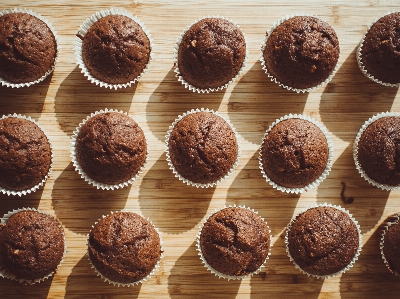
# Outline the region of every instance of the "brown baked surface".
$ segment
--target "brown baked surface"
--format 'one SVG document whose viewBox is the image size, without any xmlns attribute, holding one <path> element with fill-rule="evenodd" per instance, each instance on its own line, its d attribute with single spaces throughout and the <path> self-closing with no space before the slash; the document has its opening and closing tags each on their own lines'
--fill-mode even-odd
<svg viewBox="0 0 400 299">
<path fill-rule="evenodd" d="M 338 39 L 335 32 L 331 26 L 325 22 L 315 17 L 307 16 L 295 16 L 285 21 L 274 29 L 267 41 L 263 54 L 264 59 L 268 72 L 282 84 L 291 87 L 301 89 L 305 89 L 313 87 L 325 81 L 333 71 L 337 63 L 340 51 Z"/>
<path fill-rule="evenodd" d="M 293 118 L 281 121 L 273 127 L 267 135 L 261 147 L 261 155 L 263 168 L 266 175 L 279 186 L 290 188 L 301 188 L 306 186 L 315 181 L 324 171 L 328 162 L 329 150 L 325 134 L 314 124 L 304 119 Z"/>
<path fill-rule="evenodd" d="M 264 221 L 256 213 L 244 208 L 228 207 L 214 214 L 207 220 L 202 229 L 200 237 L 200 244 L 202 253 L 205 259 L 210 266 L 219 272 L 227 275 L 236 276 L 245 275 L 256 271 L 264 262 L 268 255 L 270 248 L 270 236 L 268 227 Z"/>
<path fill-rule="evenodd" d="M 390 83 L 395 84 L 400 82 L 400 12 L 396 12 L 385 16 L 379 19 L 376 23 L 372 25 L 365 37 L 361 51 L 361 61 L 368 73 L 384 83 Z"/>
<path fill-rule="evenodd" d="M 236 25 L 222 18 L 206 18 L 199 21 L 190 27 L 184 35 L 178 49 L 178 65 L 180 73 L 184 80 L 193 86 L 201 89 L 205 89 L 222 87 L 237 75 L 243 64 L 246 53 L 246 45 L 243 33 Z"/>
<path fill-rule="evenodd" d="M 186 116 L 179 121 L 174 127 L 169 138 L 168 145 L 171 161 L 178 173 L 183 177 L 195 183 L 201 183 L 203 184 L 215 182 L 225 176 L 233 166 L 236 161 L 238 153 L 238 146 L 235 134 L 229 124 L 221 117 L 211 112 L 198 112 Z"/>
<path fill-rule="evenodd" d="M 101 81 L 112 84 L 124 84 L 134 80 L 142 73 L 149 61 L 151 49 L 149 40 L 147 36 L 140 25 L 130 18 L 122 15 L 110 15 L 102 18 L 92 25 L 83 38 L 82 47 L 82 57 L 85 64 L 91 75 Z"/>
<path fill-rule="evenodd" d="M 399 254 L 400 250 L 400 226 L 398 220 L 396 223 L 388 227 L 384 237 L 383 244 L 383 253 L 389 265 L 388 265 L 390 270 L 396 272 L 400 275 L 400 258 Z"/>
<path fill-rule="evenodd" d="M 89 119 L 81 128 L 76 140 L 75 148 L 77 161 L 83 170 L 89 177 L 98 182 L 112 185 L 122 183 L 127 181 L 134 177 L 139 171 L 145 162 L 147 153 L 147 143 L 143 132 L 139 125 L 130 117 L 123 113 L 111 112 L 99 114 Z"/>
<path fill-rule="evenodd" d="M 298 216 L 297 216 L 288 233 L 288 245 L 290 254 L 296 263 L 301 269 L 310 274 L 322 276 L 334 274 L 342 270 L 348 266 L 355 256 L 359 246 L 359 233 L 356 225 L 346 213 L 338 209 L 331 207 L 318 207 L 310 209 Z"/>
<path fill-rule="evenodd" d="M 0 266 L 8 272 L 16 276 L 17 279 L 32 280 L 43 278 L 56 270 L 62 259 L 64 254 L 64 241 L 63 230 L 60 223 L 54 217 L 35 211 L 25 210 L 12 215 L 8 220 L 5 226 L 0 229 Z"/>
<path fill-rule="evenodd" d="M 149 222 L 142 217 L 132 212 L 119 212 L 110 215 L 102 219 L 94 226 L 89 235 L 88 247 L 90 260 L 99 272 L 105 277 L 114 282 L 123 283 L 132 283 L 140 280 L 149 275 L 156 265 L 161 256 L 161 248 L 159 235 L 150 222 Z"/>
<path fill-rule="evenodd" d="M 398 186 L 400 183 L 400 151 L 399 147 L 400 133 L 400 117 L 383 117 L 370 124 L 363 132 L 358 143 L 358 159 L 361 166 L 365 173 L 373 180 L 381 184 L 385 184 L 393 186 Z"/>
<path fill-rule="evenodd" d="M 49 27 L 41 20 L 27 13 L 11 13 L 0 16 L 0 77 L 12 83 L 25 83 L 32 82 L 40 78 L 54 66 L 57 53 L 57 47 L 55 38 Z"/>
<path fill-rule="evenodd" d="M 30 189 L 41 182 L 47 175 L 51 166 L 51 150 L 49 141 L 43 131 L 34 123 L 26 119 L 11 117 L 0 120 L 0 187 L 10 190 L 19 191 Z"/>
</svg>

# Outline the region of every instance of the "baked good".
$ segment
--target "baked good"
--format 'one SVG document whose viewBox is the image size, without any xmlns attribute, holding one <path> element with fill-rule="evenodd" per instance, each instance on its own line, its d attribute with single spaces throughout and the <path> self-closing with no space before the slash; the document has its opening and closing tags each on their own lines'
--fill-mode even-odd
<svg viewBox="0 0 400 299">
<path fill-rule="evenodd" d="M 12 12 L 0 16 L 0 78 L 9 82 L 16 84 L 33 82 L 40 79 L 48 73 L 50 73 L 54 67 L 57 54 L 57 46 L 55 36 L 47 24 L 38 18 L 28 13 L 18 12 Z"/>
<path fill-rule="evenodd" d="M 211 215 L 206 221 L 201 229 L 198 242 L 202 257 L 211 268 L 224 275 L 233 276 L 242 276 L 251 274 L 260 269 L 267 258 L 270 250 L 270 235 L 268 226 L 261 217 L 249 209 L 238 207 L 227 207 Z"/>
<path fill-rule="evenodd" d="M 105 278 L 111 282 L 119 284 L 128 284 L 137 283 L 149 276 L 160 260 L 162 251 L 159 235 L 151 223 L 142 217 L 132 212 L 117 212 L 103 218 L 96 223 L 89 234 L 88 245 L 88 250 L 90 261 L 98 272 Z"/>
<path fill-rule="evenodd" d="M 179 74 L 186 82 L 197 88 L 205 90 L 221 88 L 230 82 L 239 72 L 243 65 L 246 55 L 246 43 L 242 32 L 237 25 L 223 18 L 211 17 L 201 19 L 190 27 L 183 35 L 178 47 L 177 59 Z"/>
<path fill-rule="evenodd" d="M 286 238 L 287 251 L 291 259 L 303 272 L 319 277 L 334 276 L 345 271 L 352 265 L 359 254 L 360 248 L 360 233 L 359 229 L 348 213 L 339 208 L 325 205 L 322 205 L 308 209 L 294 218 L 287 229 Z"/>
<path fill-rule="evenodd" d="M 399 256 L 400 248 L 400 232 L 399 215 L 396 215 L 393 222 L 388 222 L 382 234 L 381 240 L 380 244 L 382 257 L 386 265 L 391 272 L 397 276 L 400 276 L 400 260 Z"/>
<path fill-rule="evenodd" d="M 267 38 L 266 43 L 263 47 L 263 63 L 268 74 L 286 88 L 304 90 L 318 86 L 327 80 L 333 73 L 338 61 L 340 52 L 339 43 L 337 36 L 333 28 L 327 23 L 313 16 L 295 16 L 281 22 L 271 33 Z"/>
</svg>

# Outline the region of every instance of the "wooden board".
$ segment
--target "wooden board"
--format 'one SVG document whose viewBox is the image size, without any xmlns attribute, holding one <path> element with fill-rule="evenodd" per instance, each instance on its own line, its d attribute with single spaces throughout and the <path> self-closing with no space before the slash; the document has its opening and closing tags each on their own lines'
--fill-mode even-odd
<svg viewBox="0 0 400 299">
<path fill-rule="evenodd" d="M 43 188 L 33 194 L 19 198 L 0 194 L 0 216 L 14 208 L 35 207 L 57 216 L 65 226 L 68 248 L 64 263 L 53 278 L 35 286 L 23 286 L 5 279 L 0 279 L 0 298 L 9 298 L 101 298 L 274 298 L 399 298 L 400 281 L 387 271 L 381 259 L 378 244 L 379 225 L 388 216 L 400 210 L 399 192 L 388 192 L 372 187 L 357 174 L 352 157 L 352 142 L 360 126 L 372 115 L 384 111 L 399 111 L 400 101 L 396 88 L 387 88 L 371 82 L 359 71 L 355 58 L 356 47 L 368 24 L 384 13 L 397 9 L 396 1 L 329 1 L 328 5 L 319 1 L 260 1 L 254 0 L 204 1 L 118 1 L 113 5 L 129 10 L 143 21 L 154 37 L 154 60 L 138 85 L 117 91 L 97 87 L 86 80 L 75 63 L 73 47 L 74 34 L 85 19 L 95 12 L 109 7 L 109 1 L 92 0 L 82 1 L 0 0 L 0 9 L 22 7 L 33 9 L 51 21 L 59 35 L 62 48 L 54 74 L 43 82 L 28 88 L 15 89 L 0 87 L 0 114 L 17 113 L 31 116 L 43 126 L 53 143 L 55 158 L 53 173 Z M 274 21 L 288 14 L 301 12 L 317 15 L 329 22 L 337 32 L 340 41 L 341 57 L 339 70 L 328 85 L 308 94 L 298 94 L 284 90 L 269 80 L 262 70 L 258 59 L 261 40 Z M 106 108 L 118 109 L 131 113 L 144 130 L 149 143 L 150 159 L 141 177 L 130 187 L 114 191 L 98 191 L 80 178 L 70 162 L 69 145 L 72 131 L 89 113 Z M 346 195 L 355 197 L 354 203 L 345 206 L 360 223 L 363 236 L 363 248 L 359 259 L 351 270 L 339 277 L 327 280 L 318 280 L 302 274 L 292 265 L 285 253 L 283 237 L 286 225 L 294 215 L 313 204 L 326 202 L 341 205 L 341 181 L 347 184 Z M 318 188 L 301 195 L 284 194 L 275 190 L 263 179 L 258 168 L 257 153 L 264 131 L 275 119 L 289 113 L 305 113 L 323 122 L 330 132 L 334 146 L 334 164 L 330 175 Z M 226 181 L 212 189 L 198 189 L 187 186 L 176 179 L 168 168 L 164 152 L 164 136 L 169 126 L 178 115 L 188 110 L 202 107 L 217 110 L 229 119 L 237 129 L 242 147 L 242 155 L 238 167 Z M 164 242 L 165 256 L 157 273 L 143 285 L 129 288 L 119 288 L 103 282 L 90 267 L 86 255 L 86 236 L 92 224 L 104 214 L 125 208 L 132 209 L 150 218 L 160 230 Z M 245 33 L 248 41 L 249 55 L 244 74 L 226 90 L 210 94 L 195 94 L 184 88 L 174 76 L 172 58 L 175 39 L 193 20 L 206 15 L 221 15 L 236 21 Z M 270 226 L 273 237 L 272 255 L 261 273 L 242 281 L 221 280 L 206 271 L 197 256 L 195 240 L 199 224 L 213 210 L 230 204 L 245 205 L 257 210 Z"/>
</svg>

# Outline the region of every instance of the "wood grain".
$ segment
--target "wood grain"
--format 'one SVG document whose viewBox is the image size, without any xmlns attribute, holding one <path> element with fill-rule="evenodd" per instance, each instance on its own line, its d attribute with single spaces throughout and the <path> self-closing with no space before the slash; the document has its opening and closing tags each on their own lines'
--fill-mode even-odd
<svg viewBox="0 0 400 299">
<path fill-rule="evenodd" d="M 367 25 L 380 15 L 398 8 L 396 1 L 330 1 L 326 4 L 312 0 L 301 1 L 210 1 L 117 1 L 114 6 L 124 8 L 137 15 L 150 31 L 154 39 L 154 60 L 138 85 L 119 91 L 103 89 L 88 82 L 75 65 L 73 46 L 74 35 L 85 19 L 95 12 L 109 7 L 109 2 L 97 0 L 78 1 L 0 0 L 0 9 L 19 7 L 29 8 L 41 14 L 51 22 L 60 36 L 61 51 L 58 64 L 52 76 L 41 83 L 28 88 L 14 89 L 0 87 L 0 114 L 17 113 L 31 116 L 43 126 L 53 143 L 55 158 L 53 173 L 43 188 L 36 193 L 19 198 L 0 195 L 0 216 L 10 210 L 23 207 L 36 207 L 57 216 L 65 226 L 68 250 L 64 262 L 55 276 L 41 284 L 26 286 L 0 278 L 0 298 L 7 298 L 156 298 L 294 298 L 399 298 L 400 283 L 383 265 L 378 246 L 379 226 L 386 217 L 400 210 L 399 192 L 388 192 L 372 187 L 357 174 L 352 157 L 352 143 L 356 133 L 365 120 L 374 114 L 385 111 L 399 111 L 400 99 L 395 88 L 383 87 L 367 79 L 358 69 L 355 58 L 355 49 Z M 309 94 L 297 94 L 282 89 L 267 78 L 258 61 L 261 40 L 274 21 L 288 14 L 300 12 L 317 15 L 329 22 L 337 32 L 340 41 L 341 57 L 339 70 L 328 85 Z M 131 187 L 113 191 L 99 191 L 82 180 L 72 166 L 69 155 L 69 142 L 73 130 L 89 113 L 105 108 L 113 108 L 129 112 L 142 127 L 149 143 L 150 159 L 143 174 Z M 339 277 L 323 281 L 307 277 L 294 268 L 285 253 L 283 237 L 286 225 L 294 215 L 312 204 L 327 202 L 340 205 L 341 181 L 347 184 L 346 195 L 355 197 L 354 203 L 345 206 L 360 223 L 363 235 L 363 248 L 359 259 L 351 270 Z M 333 169 L 327 179 L 316 189 L 301 195 L 284 194 L 273 189 L 262 177 L 258 168 L 257 151 L 265 129 L 276 119 L 288 113 L 305 113 L 323 122 L 330 132 L 335 149 Z M 214 189 L 198 189 L 189 187 L 177 180 L 168 168 L 164 152 L 164 136 L 169 126 L 178 115 L 188 110 L 202 107 L 217 110 L 229 119 L 237 129 L 243 150 L 239 165 L 230 177 Z M 125 208 L 139 212 L 150 218 L 160 230 L 164 243 L 165 256 L 157 273 L 143 285 L 130 288 L 118 288 L 103 282 L 90 267 L 86 255 L 86 236 L 92 224 L 104 214 Z M 205 15 L 220 15 L 230 18 L 241 26 L 248 40 L 249 55 L 244 74 L 226 90 L 210 94 L 195 94 L 184 88 L 174 76 L 172 58 L 175 39 L 194 20 Z M 195 240 L 199 224 L 213 210 L 230 204 L 245 205 L 257 210 L 270 226 L 273 237 L 272 255 L 261 273 L 242 281 L 221 280 L 206 271 L 200 262 L 195 247 Z"/>
</svg>

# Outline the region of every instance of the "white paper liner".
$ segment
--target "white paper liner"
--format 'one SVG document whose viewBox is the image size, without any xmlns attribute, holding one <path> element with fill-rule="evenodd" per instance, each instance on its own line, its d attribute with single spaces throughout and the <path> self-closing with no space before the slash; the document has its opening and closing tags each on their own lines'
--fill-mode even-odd
<svg viewBox="0 0 400 299">
<path fill-rule="evenodd" d="M 396 214 L 395 217 L 394 221 L 390 222 L 387 222 L 387 224 L 383 229 L 381 236 L 380 243 L 380 248 L 381 256 L 385 264 L 389 271 L 397 277 L 400 278 L 400 273 L 392 269 L 389 263 L 386 259 L 383 249 L 384 249 L 384 241 L 386 233 L 389 227 L 393 225 L 398 225 L 400 218 L 400 214 Z"/>
<path fill-rule="evenodd" d="M 178 116 L 178 117 L 172 124 L 169 128 L 166 136 L 165 145 L 165 152 L 167 157 L 167 161 L 170 168 L 176 177 L 188 185 L 197 187 L 206 188 L 212 187 L 220 183 L 228 177 L 233 171 L 237 167 L 241 153 L 240 143 L 235 129 L 227 119 L 219 114 L 217 111 L 215 112 L 212 110 L 203 108 L 199 109 L 197 108 L 182 114 Z M 236 137 L 237 144 L 238 148 L 238 152 L 236 160 L 229 171 L 225 176 L 214 182 L 202 184 L 203 183 L 196 183 L 189 180 L 180 175 L 178 171 L 175 168 L 171 160 L 169 150 L 169 144 L 168 146 L 170 135 L 174 128 L 177 123 L 186 116 L 192 114 L 199 112 L 209 112 L 214 114 L 220 117 L 230 126 Z"/>
<path fill-rule="evenodd" d="M 337 70 L 339 65 L 340 59 L 340 52 L 339 55 L 338 60 L 335 67 L 331 73 L 326 80 L 313 87 L 302 89 L 295 88 L 285 85 L 279 81 L 273 76 L 269 72 L 265 64 L 264 55 L 264 50 L 268 39 L 276 28 L 277 27 L 284 22 L 294 17 L 299 16 L 308 16 L 317 18 L 325 22 L 325 21 L 316 16 L 304 13 L 295 14 L 287 15 L 283 18 L 273 23 L 273 25 L 269 31 L 268 30 L 268 35 L 265 35 L 261 44 L 261 48 L 260 52 L 261 52 L 259 60 L 261 62 L 262 68 L 268 76 L 272 82 L 276 83 L 283 88 L 293 91 L 297 93 L 304 93 L 313 91 L 318 88 L 323 86 L 331 81 Z"/>
<path fill-rule="evenodd" d="M 216 270 L 210 266 L 204 257 L 201 248 L 200 241 L 201 233 L 205 223 L 208 221 L 211 216 L 218 212 L 228 208 L 237 208 L 246 209 L 251 211 L 256 214 L 267 224 L 267 222 L 262 217 L 258 215 L 258 212 L 248 207 L 244 206 L 229 205 L 224 207 L 220 209 L 215 209 L 205 220 L 199 227 L 199 229 L 196 240 L 196 245 L 198 253 L 202 262 L 207 269 L 209 271 L 219 278 L 222 278 L 230 280 L 239 280 L 251 277 L 255 274 L 259 273 L 264 266 L 265 268 L 265 264 L 271 254 L 272 240 L 271 231 L 268 225 L 267 226 L 270 237 L 269 251 L 264 261 L 260 267 L 256 270 L 248 274 L 244 275 L 230 275 L 224 274 Z"/>
<path fill-rule="evenodd" d="M 51 273 L 47 275 L 42 278 L 33 280 L 22 279 L 18 278 L 14 275 L 13 274 L 8 272 L 0 266 L 0 276 L 13 280 L 17 281 L 22 284 L 27 284 L 31 285 L 37 283 L 43 282 L 44 280 L 49 278 L 55 274 L 63 262 L 65 257 L 67 248 L 66 243 L 66 239 L 63 226 L 61 222 L 55 217 L 38 209 L 34 208 L 20 208 L 7 213 L 0 220 L 1 225 L 5 225 L 10 217 L 15 214 L 22 211 L 35 211 L 45 215 L 47 215 L 53 218 L 58 222 L 63 236 L 64 242 L 64 249 L 63 256 L 57 268 Z"/>
<path fill-rule="evenodd" d="M 376 19 L 369 25 L 361 39 L 358 47 L 356 53 L 356 59 L 359 67 L 361 71 L 365 76 L 371 80 L 384 86 L 391 87 L 399 87 L 400 83 L 395 84 L 382 82 L 382 81 L 369 74 L 362 62 L 362 56 L 361 52 L 363 44 L 363 43 L 368 32 L 373 25 L 379 20 L 383 17 L 390 14 L 398 12 L 399 11 L 394 11 L 392 12 L 388 12 L 385 14 Z"/>
<path fill-rule="evenodd" d="M 157 229 L 149 218 L 146 219 L 141 213 L 137 213 L 127 209 L 122 209 L 124 210 L 114 212 L 112 211 L 107 215 L 103 215 L 102 218 L 106 218 L 112 214 L 122 212 L 127 212 L 136 214 L 140 216 L 151 224 L 156 231 L 159 237 L 160 241 L 160 248 L 161 253 L 159 259 L 154 267 L 150 273 L 145 277 L 137 281 L 130 283 L 122 283 L 113 281 L 109 279 L 102 275 L 102 274 L 93 264 L 90 258 L 89 253 L 89 239 L 90 231 L 87 236 L 87 240 L 86 244 L 87 248 L 87 252 L 86 254 L 88 258 L 89 262 L 91 266 L 95 271 L 97 275 L 101 277 L 104 281 L 119 287 L 121 286 L 123 287 L 127 286 L 128 287 L 138 285 L 151 278 L 151 277 L 158 269 L 160 265 L 161 260 L 164 256 L 163 253 L 163 249 L 162 245 L 163 243 L 158 227 Z M 92 229 L 98 223 L 101 219 L 97 220 L 92 226 Z"/>
<path fill-rule="evenodd" d="M 14 113 L 14 114 L 3 115 L 0 119 L 1 120 L 11 117 L 25 119 L 32 122 L 38 126 L 42 131 L 46 137 L 49 143 L 51 155 L 51 162 L 49 170 L 47 174 L 42 180 L 41 182 L 34 186 L 29 189 L 20 191 L 11 190 L 0 187 L 0 191 L 4 194 L 11 195 L 17 195 L 21 197 L 23 195 L 29 194 L 36 191 L 38 189 L 42 186 L 43 186 L 49 177 L 52 171 L 53 161 L 53 150 L 51 142 L 49 138 L 41 126 L 34 120 L 30 117 L 29 117 L 19 114 Z"/>
<path fill-rule="evenodd" d="M 176 44 L 174 48 L 174 56 L 173 60 L 175 67 L 174 72 L 176 73 L 176 77 L 178 77 L 178 81 L 182 83 L 185 87 L 194 92 L 201 93 L 208 93 L 221 90 L 226 88 L 232 83 L 243 73 L 246 63 L 248 56 L 249 51 L 248 50 L 248 45 L 245 34 L 241 29 L 238 24 L 222 16 L 217 15 L 217 16 L 211 15 L 213 16 L 208 16 L 200 18 L 191 23 L 182 33 L 177 39 Z M 180 72 L 178 62 L 178 52 L 180 44 L 184 35 L 193 25 L 206 18 L 217 18 L 225 20 L 230 22 L 236 26 L 242 33 L 245 41 L 246 48 L 246 52 L 244 60 L 242 66 L 236 75 L 229 82 L 222 86 L 215 88 L 202 89 L 194 86 L 185 81 Z"/>
<path fill-rule="evenodd" d="M 302 273 L 307 275 L 308 277 L 312 276 L 318 278 L 326 279 L 338 276 L 350 269 L 358 259 L 359 256 L 362 249 L 362 235 L 360 227 L 357 221 L 354 219 L 352 214 L 347 210 L 340 206 L 330 204 L 326 203 L 320 204 L 316 204 L 310 207 L 303 210 L 295 217 L 291 221 L 288 225 L 286 229 L 285 239 L 286 249 L 287 254 L 290 260 L 294 263 L 295 268 L 299 269 Z M 318 207 L 328 207 L 335 208 L 341 211 L 346 213 L 355 224 L 357 228 L 359 237 L 359 245 L 356 253 L 351 262 L 344 268 L 338 272 L 323 276 L 312 274 L 306 272 L 298 265 L 296 263 L 292 257 L 289 250 L 289 243 L 288 238 L 289 232 L 292 226 L 299 216 L 305 212 L 311 209 L 317 208 Z"/>
<path fill-rule="evenodd" d="M 73 164 L 75 168 L 84 180 L 88 182 L 89 184 L 94 186 L 98 189 L 108 190 L 112 190 L 116 189 L 123 188 L 133 183 L 139 176 L 142 173 L 146 163 L 148 162 L 149 156 L 148 146 L 147 141 L 145 136 L 144 136 L 147 146 L 146 158 L 143 164 L 139 170 L 132 178 L 127 181 L 117 184 L 112 185 L 99 182 L 89 177 L 84 171 L 79 164 L 76 157 L 76 153 L 75 146 L 77 138 L 81 128 L 88 120 L 97 115 L 106 113 L 111 112 L 120 113 L 128 116 L 135 121 L 132 116 L 122 111 L 111 109 L 107 109 L 97 111 L 86 117 L 79 125 L 73 133 L 71 137 L 70 151 Z"/>
<path fill-rule="evenodd" d="M 92 76 L 85 64 L 82 57 L 82 40 L 76 36 L 74 41 L 74 45 L 76 61 L 81 70 L 81 73 L 83 73 L 91 83 L 94 83 L 99 86 L 116 90 L 120 88 L 126 88 L 138 82 L 148 68 L 153 58 L 153 41 L 152 37 L 150 33 L 146 28 L 143 22 L 142 22 L 135 16 L 134 16 L 124 9 L 116 8 L 109 8 L 95 13 L 82 24 L 79 29 L 77 35 L 84 37 L 91 26 L 100 19 L 109 15 L 120 15 L 125 16 L 131 19 L 137 23 L 142 29 L 148 38 L 150 43 L 150 53 L 149 60 L 147 64 L 140 75 L 133 80 L 123 84 L 113 84 L 102 81 Z"/>
<path fill-rule="evenodd" d="M 370 184 L 383 190 L 391 191 L 392 190 L 398 190 L 400 189 L 400 185 L 398 186 L 394 186 L 383 184 L 381 184 L 375 181 L 368 176 L 362 168 L 362 167 L 358 159 L 358 144 L 363 133 L 368 126 L 375 121 L 381 118 L 393 116 L 396 117 L 400 117 L 400 113 L 394 112 L 384 112 L 373 116 L 364 123 L 357 134 L 353 144 L 353 156 L 356 168 L 361 176 L 362 177 Z"/>
<path fill-rule="evenodd" d="M 332 142 L 329 137 L 329 134 L 325 126 L 321 123 L 310 117 L 306 115 L 300 114 L 290 114 L 285 116 L 284 116 L 272 123 L 266 131 L 262 139 L 261 145 L 259 151 L 259 158 L 258 156 L 259 163 L 259 167 L 263 176 L 270 185 L 274 188 L 283 192 L 299 194 L 312 189 L 318 186 L 326 177 L 329 173 L 332 167 L 333 159 L 333 146 Z M 279 123 L 279 122 L 294 118 L 306 120 L 312 123 L 318 127 L 322 131 L 326 138 L 328 146 L 328 159 L 327 164 L 324 171 L 315 181 L 302 188 L 290 188 L 281 186 L 272 181 L 267 175 L 264 170 L 262 160 L 262 148 L 266 137 L 273 127 Z"/>
<path fill-rule="evenodd" d="M 0 79 L 1 85 L 13 88 L 28 87 L 33 84 L 39 83 L 39 82 L 43 81 L 46 77 L 52 73 L 58 60 L 58 56 L 61 48 L 58 41 L 58 36 L 51 23 L 49 22 L 39 14 L 34 12 L 31 10 L 15 8 L 13 9 L 6 9 L 0 12 L 0 17 L 6 14 L 15 13 L 26 13 L 31 15 L 39 19 L 45 23 L 52 33 L 55 39 L 56 47 L 56 54 L 55 58 L 54 63 L 51 69 L 46 72 L 42 77 L 36 80 L 31 82 L 21 83 L 13 83 L 1 78 Z"/>
</svg>

